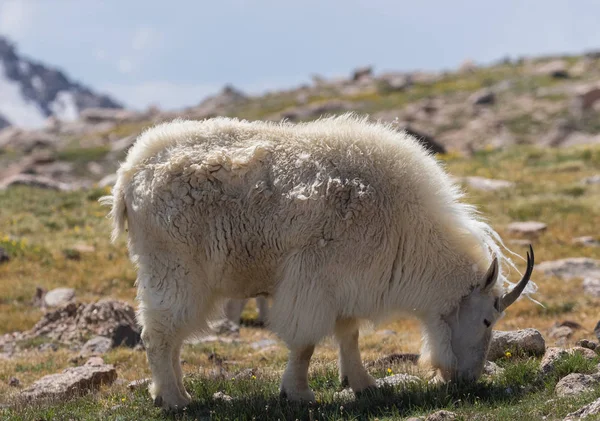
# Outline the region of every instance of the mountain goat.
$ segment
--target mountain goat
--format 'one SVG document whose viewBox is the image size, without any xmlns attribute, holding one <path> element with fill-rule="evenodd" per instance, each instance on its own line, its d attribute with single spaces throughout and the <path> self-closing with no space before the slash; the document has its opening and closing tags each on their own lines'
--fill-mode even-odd
<svg viewBox="0 0 600 421">
<path fill-rule="evenodd" d="M 477 379 L 482 372 L 494 324 L 527 287 L 533 265 L 532 249 L 525 276 L 509 293 L 502 284 L 512 285 L 502 273 L 503 263 L 515 266 L 501 251 L 502 241 L 490 226 L 478 218 L 475 208 L 460 202 L 462 194 L 435 159 L 413 138 L 390 127 L 348 114 L 300 124 L 239 121 L 227 118 L 163 123 L 142 133 L 119 169 L 113 193 L 100 201 L 112 206 L 113 240 L 128 227 L 130 258 L 137 264 L 138 316 L 152 374 L 151 394 L 156 404 L 168 408 L 187 406 L 191 399 L 182 382 L 180 351 L 183 339 L 205 329 L 208 316 L 223 300 L 267 296 L 272 300 L 267 324 L 289 347 L 289 360 L 281 381 L 280 392 L 290 400 L 314 400 L 308 381 L 308 366 L 316 344 L 332 334 L 339 345 L 339 376 L 357 393 L 376 384 L 363 367 L 358 344 L 360 322 L 378 322 L 401 313 L 417 317 L 423 325 L 422 360 L 429 362 L 444 380 Z M 530 283 L 525 293 L 535 292 L 535 283 Z"/>
</svg>

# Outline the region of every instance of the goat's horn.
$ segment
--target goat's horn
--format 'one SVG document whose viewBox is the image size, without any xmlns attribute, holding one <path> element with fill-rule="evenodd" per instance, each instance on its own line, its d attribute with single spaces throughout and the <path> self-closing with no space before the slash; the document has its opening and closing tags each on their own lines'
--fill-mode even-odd
<svg viewBox="0 0 600 421">
<path fill-rule="evenodd" d="M 530 244 L 530 252 L 527 253 L 527 268 L 526 272 L 522 278 L 516 286 L 509 292 L 503 295 L 501 299 L 501 309 L 504 310 L 516 301 L 521 294 L 525 288 L 530 279 L 533 270 L 534 264 L 534 254 L 532 246 Z"/>
</svg>

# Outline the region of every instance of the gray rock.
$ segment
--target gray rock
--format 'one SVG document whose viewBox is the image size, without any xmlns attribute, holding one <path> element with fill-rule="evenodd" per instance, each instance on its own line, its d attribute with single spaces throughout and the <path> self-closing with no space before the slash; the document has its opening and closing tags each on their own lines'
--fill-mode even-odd
<svg viewBox="0 0 600 421">
<path fill-rule="evenodd" d="M 75 297 L 75 290 L 71 288 L 57 288 L 47 292 L 44 297 L 44 301 L 46 306 L 53 307 L 63 306 L 70 301 Z"/>
<path fill-rule="evenodd" d="M 555 392 L 559 397 L 574 396 L 593 390 L 594 385 L 597 384 L 597 380 L 593 376 L 579 373 L 572 373 L 560 379 L 555 388 Z"/>
<path fill-rule="evenodd" d="M 592 359 L 596 357 L 595 352 L 589 349 L 577 346 L 575 347 L 566 349 L 562 348 L 554 347 L 549 347 L 546 351 L 544 355 L 540 364 L 540 372 L 544 375 L 551 374 L 554 370 L 556 362 L 560 359 L 567 355 L 577 352 L 581 353 L 586 359 Z"/>
<path fill-rule="evenodd" d="M 586 348 L 591 350 L 595 350 L 598 346 L 598 343 L 591 341 L 587 339 L 582 339 L 578 341 L 577 341 L 576 345 L 582 347 L 582 348 Z"/>
<path fill-rule="evenodd" d="M 600 174 L 596 174 L 598 175 L 591 176 L 584 179 L 582 181 L 583 184 L 589 184 L 587 185 L 596 184 L 600 184 Z"/>
<path fill-rule="evenodd" d="M 127 385 L 128 390 L 135 390 L 146 387 L 150 384 L 151 380 L 150 378 L 146 378 L 142 379 L 134 380 Z"/>
<path fill-rule="evenodd" d="M 582 246 L 593 247 L 600 247 L 600 241 L 591 236 L 583 236 L 581 237 L 577 237 L 572 240 L 573 244 Z"/>
<path fill-rule="evenodd" d="M 504 180 L 490 179 L 482 177 L 473 176 L 461 178 L 463 179 L 461 180 L 471 187 L 478 190 L 487 191 L 495 191 L 508 188 L 514 187 L 515 184 L 512 182 Z"/>
<path fill-rule="evenodd" d="M 102 336 L 96 336 L 85 343 L 80 351 L 81 356 L 82 355 L 103 354 L 107 352 L 112 348 L 113 342 L 110 338 Z"/>
<path fill-rule="evenodd" d="M 515 352 L 521 352 L 530 355 L 543 355 L 545 351 L 545 341 L 541 333 L 535 329 L 529 328 L 515 331 L 493 331 L 493 334 L 487 359 L 493 361 L 504 356 L 506 351 Z"/>
<path fill-rule="evenodd" d="M 452 412 L 444 410 L 440 410 L 427 416 L 428 417 L 424 420 L 427 421 L 447 421 L 456 420 L 456 414 Z"/>
<path fill-rule="evenodd" d="M 496 98 L 494 92 L 489 89 L 483 89 L 476 92 L 471 95 L 469 99 L 469 102 L 474 105 L 493 105 Z"/>
<path fill-rule="evenodd" d="M 573 421 L 581 419 L 585 419 L 591 415 L 600 415 L 600 397 L 598 399 L 574 412 L 568 414 L 564 421 Z"/>
<path fill-rule="evenodd" d="M 600 297 L 600 277 L 586 277 L 583 281 L 583 286 L 584 292 L 592 296 L 596 297 Z"/>
<path fill-rule="evenodd" d="M 507 227 L 508 232 L 515 234 L 531 237 L 535 237 L 547 230 L 547 225 L 544 223 L 536 221 L 524 221 L 522 222 L 516 222 L 510 223 Z"/>
<path fill-rule="evenodd" d="M 548 334 L 551 338 L 560 339 L 567 339 L 571 337 L 573 333 L 573 329 L 567 326 L 555 326 L 550 329 Z"/>
<path fill-rule="evenodd" d="M 580 257 L 576 258 L 568 258 L 551 261 L 542 262 L 536 266 L 536 270 L 542 272 L 547 276 L 555 276 L 565 280 L 570 280 L 576 278 L 584 278 L 588 277 L 595 278 L 600 277 L 600 261 L 584 257 Z"/>
<path fill-rule="evenodd" d="M 389 376 L 382 378 L 376 379 L 376 384 L 378 387 L 387 386 L 400 386 L 415 383 L 421 382 L 421 379 L 419 377 L 407 374 L 401 373 L 402 374 L 397 374 Z"/>
<path fill-rule="evenodd" d="M 230 396 L 224 393 L 225 392 L 218 391 L 213 394 L 213 400 L 219 400 L 227 402 L 229 402 L 233 401 L 233 398 Z"/>
<path fill-rule="evenodd" d="M 49 178 L 42 176 L 26 174 L 17 174 L 0 181 L 0 190 L 5 189 L 11 186 L 20 185 L 52 190 L 63 191 L 68 191 L 73 190 L 72 186 L 65 183 L 59 182 Z"/>
<path fill-rule="evenodd" d="M 503 373 L 505 369 L 490 361 L 486 361 L 483 371 L 484 374 L 490 376 L 497 376 Z"/>
<path fill-rule="evenodd" d="M 97 389 L 102 385 L 110 385 L 117 379 L 117 373 L 113 365 L 109 365 L 101 363 L 102 359 L 92 359 L 82 366 L 67 368 L 61 373 L 44 376 L 28 388 L 21 392 L 20 397 L 27 401 L 38 401 L 48 399 L 53 401 L 67 399 Z"/>
</svg>

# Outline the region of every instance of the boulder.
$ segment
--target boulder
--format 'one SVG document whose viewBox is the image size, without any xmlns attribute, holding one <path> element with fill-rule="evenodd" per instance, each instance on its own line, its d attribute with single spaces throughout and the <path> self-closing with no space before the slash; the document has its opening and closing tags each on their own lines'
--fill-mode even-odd
<svg viewBox="0 0 600 421">
<path fill-rule="evenodd" d="M 56 307 L 65 305 L 75 297 L 75 290 L 72 288 L 57 288 L 47 292 L 44 296 L 44 304 L 49 307 Z"/>
<path fill-rule="evenodd" d="M 84 394 L 90 391 L 98 389 L 102 385 L 110 385 L 117 379 L 117 373 L 114 366 L 105 364 L 96 359 L 92 359 L 82 366 L 67 368 L 61 373 L 44 376 L 29 387 L 21 392 L 20 397 L 27 401 L 38 401 L 48 399 L 53 401 L 66 399 Z"/>
<path fill-rule="evenodd" d="M 488 353 L 487 359 L 493 361 L 503 357 L 506 351 L 523 353 L 527 355 L 532 355 L 536 356 L 543 355 L 545 351 L 545 341 L 541 333 L 535 329 L 529 328 L 515 331 L 493 331 L 492 339 Z"/>
<path fill-rule="evenodd" d="M 598 399 L 574 412 L 568 414 L 564 421 L 573 421 L 577 420 L 584 419 L 592 415 L 600 415 L 600 397 Z"/>
<path fill-rule="evenodd" d="M 555 392 L 559 397 L 576 396 L 586 392 L 591 391 L 598 382 L 593 376 L 579 373 L 572 373 L 560 379 L 555 388 Z"/>
<path fill-rule="evenodd" d="M 547 225 L 544 223 L 536 221 L 524 221 L 522 222 L 516 222 L 510 223 L 507 227 L 507 231 L 513 234 L 529 237 L 536 237 L 547 230 Z"/>
<path fill-rule="evenodd" d="M 600 277 L 600 260 L 596 260 L 584 257 L 578 257 L 576 258 L 568 258 L 551 261 L 542 262 L 536 266 L 536 270 L 542 272 L 547 276 L 555 276 L 564 280 L 570 280 L 576 278 L 585 278 L 589 277 L 594 278 Z"/>
</svg>

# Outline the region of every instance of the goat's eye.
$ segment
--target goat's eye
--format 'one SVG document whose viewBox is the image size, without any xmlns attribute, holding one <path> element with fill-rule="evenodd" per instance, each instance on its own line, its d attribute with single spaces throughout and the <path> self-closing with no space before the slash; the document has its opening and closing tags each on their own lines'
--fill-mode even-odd
<svg viewBox="0 0 600 421">
<path fill-rule="evenodd" d="M 483 321 L 486 326 L 486 327 L 490 327 L 491 326 L 491 322 L 489 320 L 485 319 L 483 320 L 485 321 Z"/>
</svg>

